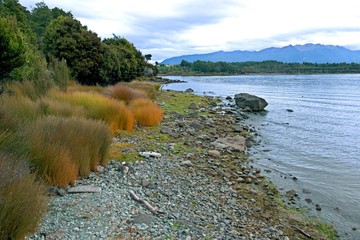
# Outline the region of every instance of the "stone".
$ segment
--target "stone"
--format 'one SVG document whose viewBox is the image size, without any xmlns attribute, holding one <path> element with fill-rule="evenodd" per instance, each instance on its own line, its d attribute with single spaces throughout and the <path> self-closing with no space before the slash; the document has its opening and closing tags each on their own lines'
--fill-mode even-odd
<svg viewBox="0 0 360 240">
<path fill-rule="evenodd" d="M 262 98 L 254 95 L 252 95 L 245 93 L 240 93 L 235 95 L 235 101 L 237 106 L 243 109 L 249 108 L 252 111 L 262 111 L 268 104 L 265 99 Z"/>
<path fill-rule="evenodd" d="M 72 194 L 77 193 L 99 193 L 101 192 L 101 188 L 100 187 L 92 186 L 88 185 L 90 186 L 80 186 L 72 187 L 67 190 L 67 192 Z"/>
<path fill-rule="evenodd" d="M 105 168 L 103 166 L 99 165 L 96 167 L 96 171 L 99 173 L 103 173 L 105 170 Z"/>
<path fill-rule="evenodd" d="M 322 210 L 320 204 L 316 204 L 315 206 L 317 211 L 321 211 Z"/>
<path fill-rule="evenodd" d="M 144 157 L 149 158 L 149 157 L 160 158 L 162 155 L 160 153 L 154 152 L 140 152 L 139 154 Z"/>
<path fill-rule="evenodd" d="M 186 166 L 187 167 L 192 166 L 192 162 L 189 160 L 185 160 L 187 161 L 183 161 L 179 164 L 182 166 Z"/>
<path fill-rule="evenodd" d="M 193 93 L 195 91 L 191 88 L 189 88 L 184 91 L 187 93 Z"/>
<path fill-rule="evenodd" d="M 145 224 L 149 226 L 154 222 L 156 221 L 156 217 L 152 216 L 153 215 L 144 214 L 141 214 L 133 216 L 131 220 L 130 221 L 131 223 L 136 224 Z"/>
<path fill-rule="evenodd" d="M 141 186 L 143 187 L 147 187 L 151 184 L 150 183 L 147 179 L 142 179 L 141 182 Z"/>
<path fill-rule="evenodd" d="M 208 153 L 210 156 L 215 157 L 220 157 L 221 155 L 221 153 L 217 150 L 209 150 Z"/>
<path fill-rule="evenodd" d="M 201 130 L 205 127 L 198 121 L 193 121 L 189 123 L 189 126 L 195 129 L 196 130 Z"/>
<path fill-rule="evenodd" d="M 235 125 L 233 128 L 233 131 L 239 133 L 244 131 L 243 127 L 239 125 Z"/>
<path fill-rule="evenodd" d="M 45 239 L 48 240 L 57 240 L 64 239 L 65 233 L 65 231 L 63 230 L 58 230 L 60 231 L 50 232 L 52 233 L 47 233 Z"/>
<path fill-rule="evenodd" d="M 194 103 L 191 103 L 188 107 L 188 109 L 190 109 L 195 110 L 200 108 Z"/>
<path fill-rule="evenodd" d="M 246 139 L 242 136 L 238 135 L 234 137 L 220 138 L 210 144 L 216 147 L 214 148 L 219 150 L 228 149 L 232 151 L 237 151 L 241 152 L 245 151 L 245 145 Z"/>
</svg>

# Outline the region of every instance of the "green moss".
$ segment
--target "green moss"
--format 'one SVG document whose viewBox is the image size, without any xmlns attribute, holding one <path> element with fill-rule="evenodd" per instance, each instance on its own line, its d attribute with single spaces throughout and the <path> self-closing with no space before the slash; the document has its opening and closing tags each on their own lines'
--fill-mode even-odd
<svg viewBox="0 0 360 240">
<path fill-rule="evenodd" d="M 200 108 L 208 104 L 208 99 L 205 97 L 203 97 L 188 93 L 172 91 L 162 91 L 157 98 L 158 103 L 165 103 L 165 105 L 161 107 L 164 109 L 166 113 L 175 112 L 182 114 L 185 114 L 190 112 L 191 111 L 187 108 L 191 103 L 195 103 Z"/>
<path fill-rule="evenodd" d="M 336 240 L 337 238 L 337 233 L 333 226 L 327 224 L 319 220 L 319 221 L 316 222 L 316 228 L 326 236 L 328 240 Z"/>
</svg>

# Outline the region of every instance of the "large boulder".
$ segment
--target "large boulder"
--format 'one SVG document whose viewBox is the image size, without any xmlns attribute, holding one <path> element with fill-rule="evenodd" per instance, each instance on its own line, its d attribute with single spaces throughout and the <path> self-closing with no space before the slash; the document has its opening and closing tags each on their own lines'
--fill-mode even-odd
<svg viewBox="0 0 360 240">
<path fill-rule="evenodd" d="M 268 104 L 265 99 L 262 98 L 254 95 L 252 95 L 245 93 L 238 93 L 240 94 L 236 94 L 234 98 L 237 106 L 243 109 L 250 109 L 253 111 L 260 111 L 264 109 Z"/>
</svg>

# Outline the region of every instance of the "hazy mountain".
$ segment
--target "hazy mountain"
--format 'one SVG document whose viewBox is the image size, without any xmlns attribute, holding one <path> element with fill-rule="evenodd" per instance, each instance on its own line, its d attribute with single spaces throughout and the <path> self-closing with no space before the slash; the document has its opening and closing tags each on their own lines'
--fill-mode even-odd
<svg viewBox="0 0 360 240">
<path fill-rule="evenodd" d="M 301 63 L 305 62 L 316 63 L 344 63 L 342 62 L 351 63 L 360 63 L 360 51 L 353 51 L 340 46 L 315 44 L 307 44 L 303 45 L 291 45 L 280 48 L 271 47 L 273 48 L 268 48 L 258 51 L 243 51 L 239 50 L 228 52 L 220 51 L 211 53 L 203 54 L 186 55 L 170 58 L 163 61 L 162 64 L 180 64 L 183 59 L 189 62 L 193 62 L 198 60 L 216 62 L 220 61 L 229 62 L 261 61 L 272 60 L 289 63 Z"/>
</svg>

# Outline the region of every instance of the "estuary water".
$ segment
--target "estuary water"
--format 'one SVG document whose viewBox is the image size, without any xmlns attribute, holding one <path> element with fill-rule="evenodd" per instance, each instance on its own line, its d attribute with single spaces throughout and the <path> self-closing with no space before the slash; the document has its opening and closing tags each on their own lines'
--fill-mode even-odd
<svg viewBox="0 0 360 240">
<path fill-rule="evenodd" d="M 265 170 L 272 181 L 276 183 L 283 192 L 293 189 L 300 195 L 300 204 L 308 210 L 309 214 L 317 216 L 336 226 L 342 239 L 360 239 L 360 74 L 340 74 L 338 75 L 257 75 L 225 76 L 171 76 L 166 78 L 183 80 L 187 82 L 166 85 L 163 89 L 184 90 L 191 88 L 199 95 L 210 95 L 224 97 L 229 96 L 233 97 L 237 93 L 243 92 L 257 95 L 266 99 L 269 104 L 266 108 L 266 112 L 259 114 L 250 114 L 251 118 L 246 123 L 254 125 L 259 135 L 259 143 L 250 149 L 251 157 L 256 165 Z M 320 204 L 322 211 L 315 211 L 315 204 Z M 309 204 L 305 199 L 312 200 Z"/>
</svg>

